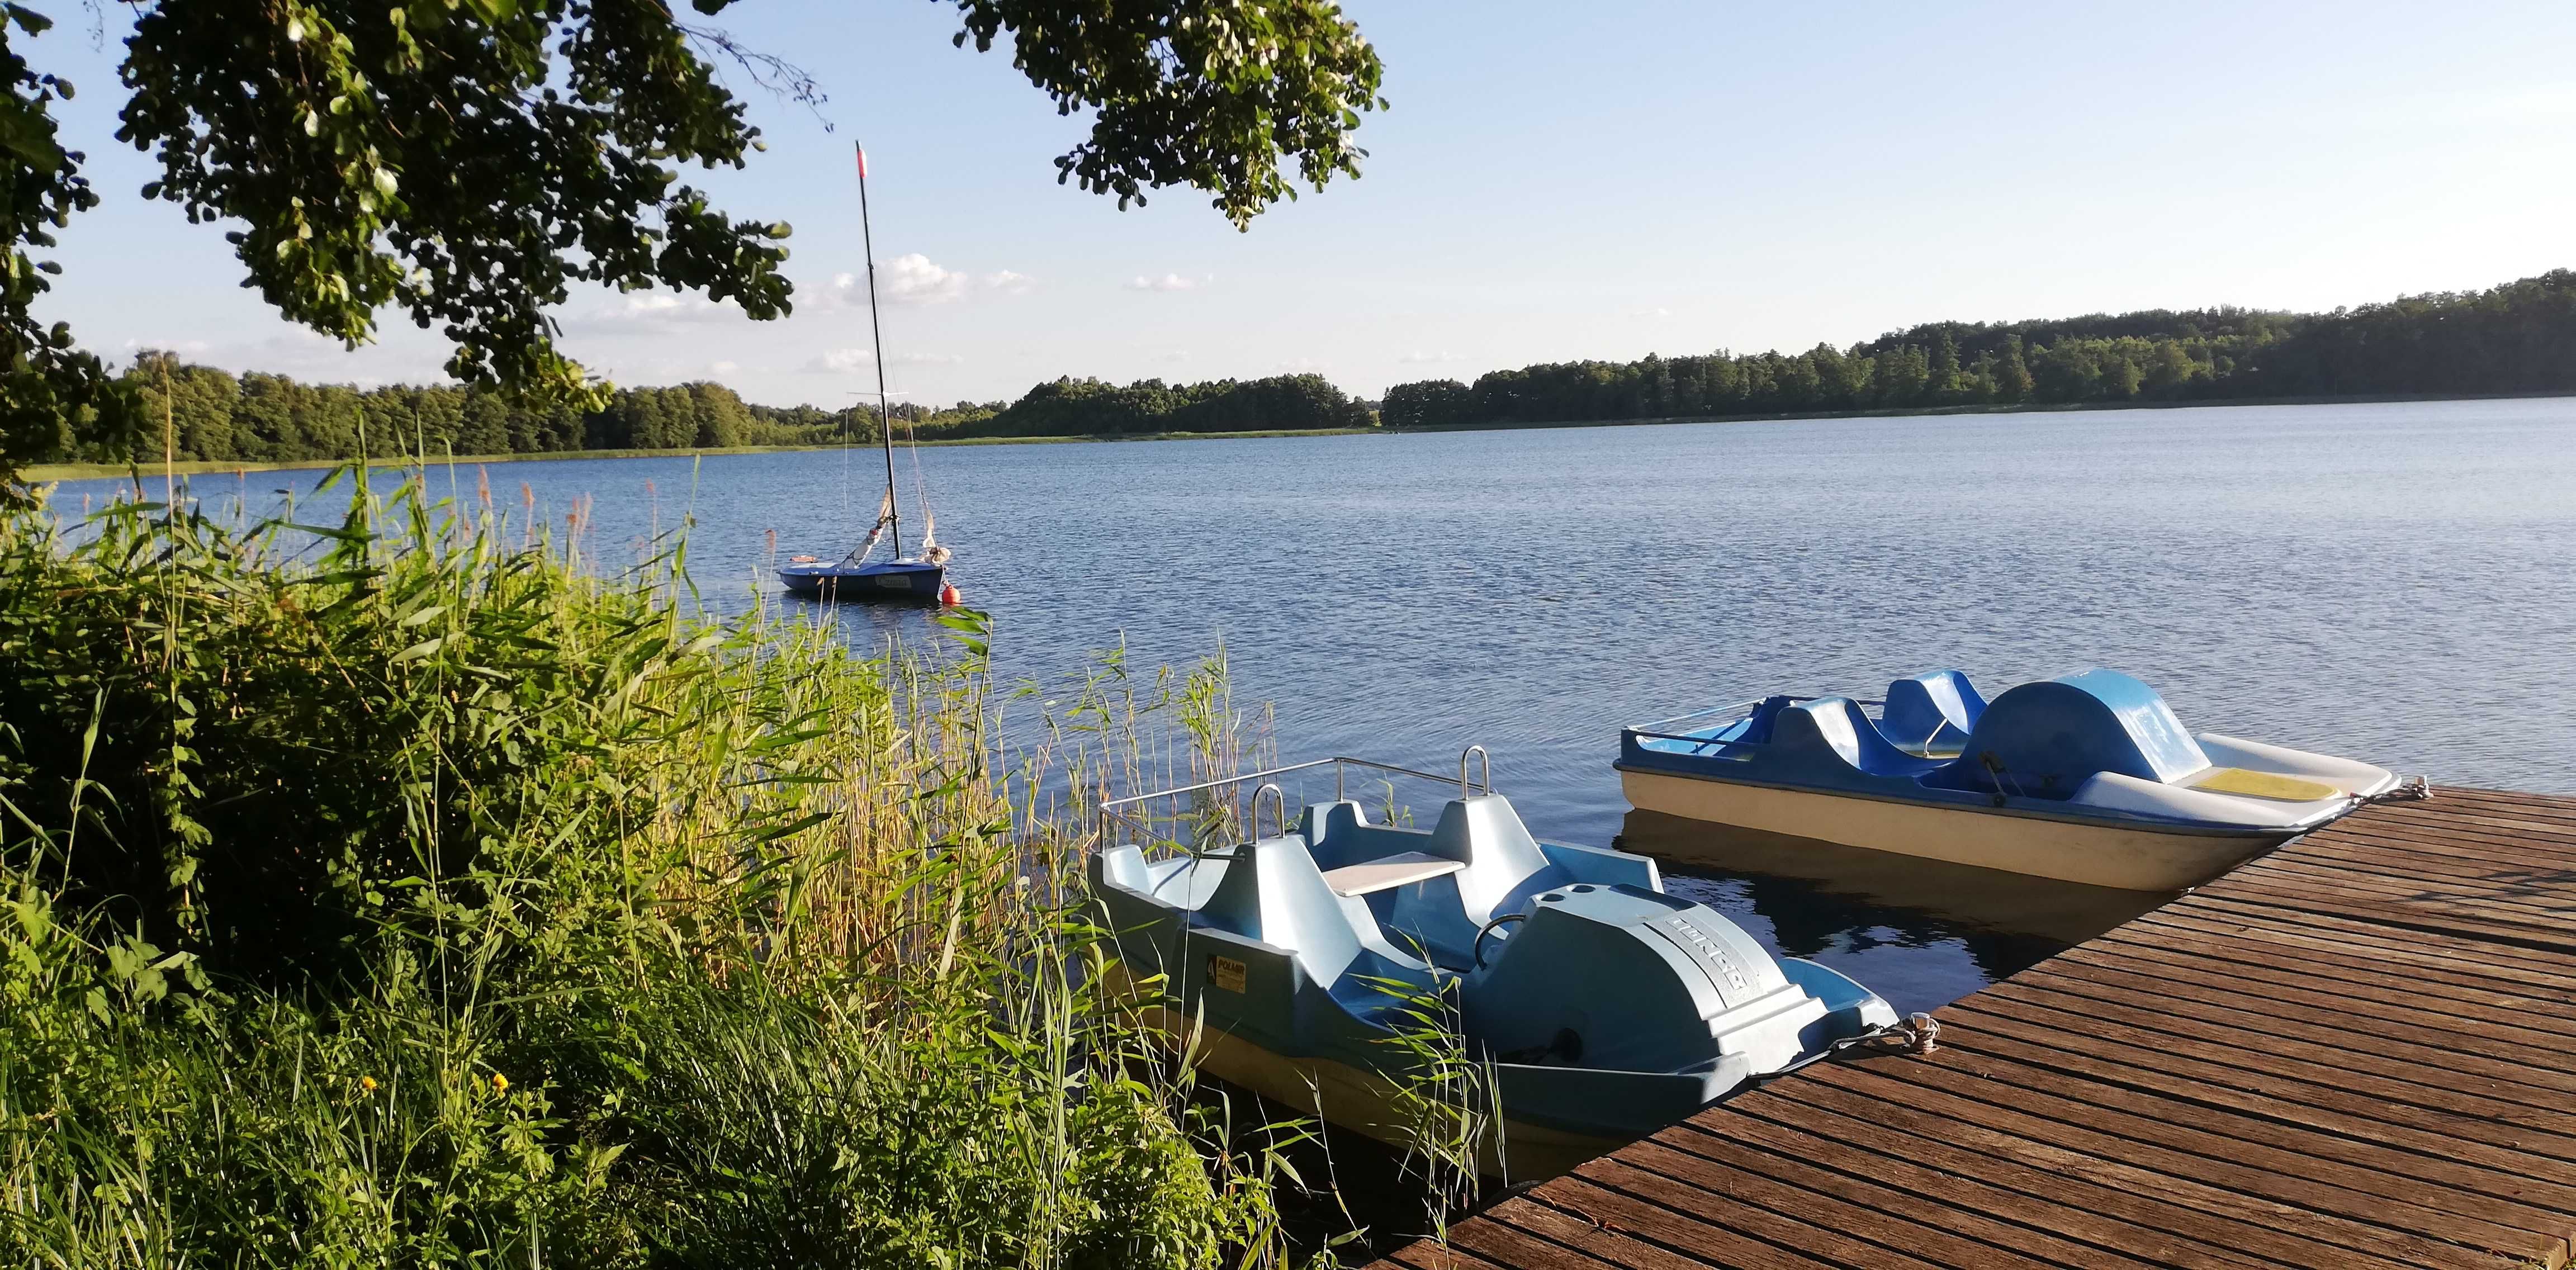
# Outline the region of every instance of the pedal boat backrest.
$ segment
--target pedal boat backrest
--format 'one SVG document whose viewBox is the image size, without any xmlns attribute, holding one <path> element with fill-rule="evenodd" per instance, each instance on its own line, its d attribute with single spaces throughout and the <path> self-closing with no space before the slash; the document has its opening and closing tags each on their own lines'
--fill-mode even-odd
<svg viewBox="0 0 2576 1270">
<path fill-rule="evenodd" d="M 1506 798 L 1497 794 L 1484 794 L 1449 801 L 1431 835 L 1425 853 L 1462 862 L 1463 867 L 1453 875 L 1464 919 L 1480 925 L 1498 914 L 1519 911 L 1529 896 L 1571 882 L 1570 876 L 1548 859 Z"/>
<path fill-rule="evenodd" d="M 2007 796 L 2065 799 L 2096 773 L 2110 773 L 2159 784 L 2178 784 L 2212 766 L 2208 756 L 2154 689 L 2127 675 L 2099 668 L 2013 687 L 1998 696 L 1983 712 L 1958 763 L 1960 775 Z"/>
<path fill-rule="evenodd" d="M 1961 750 L 1987 704 L 1962 672 L 1943 669 L 1892 681 L 1886 690 L 1879 726 L 1884 738 L 1901 748 L 1918 753 Z"/>
<path fill-rule="evenodd" d="M 1196 914 L 1199 921 L 1291 952 L 1311 981 L 1330 987 L 1361 955 L 1362 939 L 1343 903 L 1327 884 L 1303 836 L 1293 833 L 1236 846 L 1225 872 Z"/>
<path fill-rule="evenodd" d="M 1853 771 L 1874 776 L 1916 776 L 1939 765 L 1938 761 L 1905 752 L 1889 741 L 1855 700 L 1843 697 L 1823 697 L 1787 704 L 1774 719 L 1770 747 L 1783 769 L 1795 765 L 1809 770 L 1785 773 L 1829 784 Z"/>
</svg>

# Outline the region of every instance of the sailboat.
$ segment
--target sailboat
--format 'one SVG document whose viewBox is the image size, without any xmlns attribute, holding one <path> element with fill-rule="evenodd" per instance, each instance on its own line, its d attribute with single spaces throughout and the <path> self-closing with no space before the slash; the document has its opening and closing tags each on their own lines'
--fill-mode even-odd
<svg viewBox="0 0 2576 1270">
<path fill-rule="evenodd" d="M 867 168 L 863 147 L 856 149 L 873 342 L 877 371 L 880 433 L 885 464 L 886 487 L 875 521 L 862 543 L 836 563 L 808 555 L 795 556 L 777 570 L 779 578 L 791 593 L 839 601 L 908 601 L 958 603 L 958 592 L 945 579 L 950 551 L 936 542 L 935 519 L 922 498 L 923 534 L 918 555 L 905 555 L 898 507 L 889 393 L 887 394 L 866 188 Z M 881 541 L 891 545 L 891 558 L 880 560 L 873 558 Z"/>
</svg>

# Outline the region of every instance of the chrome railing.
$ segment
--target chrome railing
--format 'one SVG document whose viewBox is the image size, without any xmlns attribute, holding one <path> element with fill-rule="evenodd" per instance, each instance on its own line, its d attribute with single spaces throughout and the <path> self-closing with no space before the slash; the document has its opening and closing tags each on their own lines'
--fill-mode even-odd
<svg viewBox="0 0 2576 1270">
<path fill-rule="evenodd" d="M 1335 756 L 1106 800 L 1100 804 L 1099 843 L 1104 847 L 1116 841 L 1115 827 L 1123 825 L 1148 838 L 1154 833 L 1150 824 L 1135 817 L 1131 809 L 1157 799 L 1171 798 L 1259 782 L 1254 791 L 1252 830 L 1257 838 L 1257 815 L 1263 793 L 1277 798 L 1280 833 L 1286 833 L 1286 795 L 1274 778 L 1333 767 L 1335 802 L 1347 799 L 1347 773 L 1356 768 L 1447 784 L 1452 778 L 1439 774 L 1348 756 Z M 1490 757 L 1480 744 L 1462 750 L 1456 782 L 1462 799 L 1473 792 L 1492 793 Z M 1472 755 L 1481 762 L 1477 780 L 1470 781 L 1468 760 Z"/>
</svg>

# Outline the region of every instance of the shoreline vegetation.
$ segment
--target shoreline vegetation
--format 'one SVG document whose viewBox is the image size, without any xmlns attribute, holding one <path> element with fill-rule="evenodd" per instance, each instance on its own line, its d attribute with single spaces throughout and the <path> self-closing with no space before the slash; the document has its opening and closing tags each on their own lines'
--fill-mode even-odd
<svg viewBox="0 0 2576 1270">
<path fill-rule="evenodd" d="M 1316 373 L 1186 384 L 1065 377 L 1036 385 L 1016 401 L 894 408 L 903 435 L 925 445 L 1319 435 L 1470 428 L 1851 417 L 2167 405 L 2273 404 L 2576 394 L 2576 272 L 2563 269 L 2477 292 L 2427 294 L 2318 315 L 2235 308 L 2156 310 L 2004 323 L 1935 322 L 1839 348 L 1542 364 L 1487 373 L 1472 383 L 1434 379 L 1391 386 L 1378 403 L 1357 400 Z M 522 457 L 720 454 L 878 444 L 878 421 L 866 408 L 764 407 L 716 383 L 618 389 L 599 410 L 527 409 L 496 393 L 458 387 L 313 385 L 270 374 L 237 375 L 147 351 L 121 374 L 162 444 L 90 454 L 68 444 L 27 469 L 35 480 L 114 476 L 168 457 L 203 471 L 322 467 L 358 460 L 493 462 Z"/>
<path fill-rule="evenodd" d="M 2155 310 L 2002 323 L 1938 322 L 1838 348 L 1826 343 L 1800 353 L 1731 354 L 1545 364 L 1488 373 L 1470 384 L 1444 379 L 1394 385 L 1380 404 L 1381 424 L 1395 428 L 1624 421 L 1655 418 L 1917 411 L 1968 406 L 2194 404 L 2259 401 L 2576 393 L 2576 271 L 2562 269 L 2477 292 L 2427 294 L 2316 315 L 2246 309 Z"/>
<path fill-rule="evenodd" d="M 1202 1091 L 1108 977 L 1080 878 L 1098 798 L 1248 770 L 1267 743 L 1259 715 L 1233 707 L 1221 659 L 1189 671 L 1130 669 L 1119 652 L 1025 694 L 992 683 L 982 615 L 951 614 L 946 648 L 855 653 L 830 625 L 771 608 L 723 619 L 696 608 L 676 536 L 614 579 L 483 499 L 430 500 L 417 476 L 386 494 L 355 478 L 340 525 L 241 529 L 159 502 L 120 502 L 72 530 L 35 508 L 0 509 L 0 1042 L 0 1240 L 20 1265 L 507 1264 L 626 1270 L 668 1265 L 1043 1266 L 1184 1270 L 1336 1265 L 1324 1235 L 1290 1237 L 1282 1206 L 1315 1202 L 1286 1153 L 1311 1150 L 1316 1131 Z M 1210 804 L 1171 833 L 1230 832 L 1240 810 Z M 1012 743 L 1000 716 L 1026 698 L 1041 738 Z"/>
<path fill-rule="evenodd" d="M 862 443 L 745 445 L 709 448 L 607 449 L 476 454 L 430 454 L 425 461 L 429 466 L 498 464 L 527 461 L 650 458 L 690 458 L 772 453 L 829 453 L 847 449 L 874 449 L 878 443 L 872 438 Z M 1262 439 L 1362 435 L 1379 433 L 1377 428 L 1329 428 L 1305 430 L 1282 429 L 1230 432 L 1177 432 L 1124 434 L 930 439 L 917 442 L 921 446 L 966 446 L 1080 444 L 1119 442 Z M 148 480 L 164 471 L 165 465 L 157 460 L 134 463 L 59 463 L 30 466 L 24 478 L 34 484 L 73 480 L 124 478 L 137 475 Z M 343 461 L 306 459 L 265 462 L 190 459 L 168 464 L 168 470 L 183 475 L 302 470 L 329 471 L 346 465 Z M 379 468 L 409 467 L 423 461 L 414 455 L 377 456 Z"/>
<path fill-rule="evenodd" d="M 931 439 L 916 442 L 925 447 L 1082 444 L 1383 436 L 1426 433 L 1861 419 L 1932 418 L 2166 409 L 2576 398 L 2576 387 L 2533 391 L 2285 396 L 2276 398 L 2160 399 L 2077 402 L 1971 403 L 1944 406 L 1774 412 L 1629 418 L 1504 421 L 1385 427 Z M 827 453 L 876 445 L 871 442 L 827 445 L 742 445 L 717 448 L 611 449 L 521 453 L 430 455 L 428 466 L 504 464 L 522 461 L 716 457 L 773 453 Z M 77 480 L 138 478 L 148 481 L 165 472 L 162 462 L 136 463 L 55 463 L 26 468 L 25 480 L 38 485 Z M 265 462 L 183 460 L 167 466 L 177 476 L 285 471 L 330 471 L 346 464 L 321 460 Z M 380 467 L 411 467 L 421 461 L 409 455 L 377 459 Z"/>
</svg>

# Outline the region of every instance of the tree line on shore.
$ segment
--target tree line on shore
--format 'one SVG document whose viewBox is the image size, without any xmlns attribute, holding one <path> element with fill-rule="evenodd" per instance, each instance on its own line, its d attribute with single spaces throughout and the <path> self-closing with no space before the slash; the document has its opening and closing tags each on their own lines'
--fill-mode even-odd
<svg viewBox="0 0 2576 1270">
<path fill-rule="evenodd" d="M 2075 404 L 2332 396 L 2576 392 L 2576 272 L 2559 270 L 2478 292 L 2426 294 L 2319 315 L 2225 307 L 1999 323 L 1944 322 L 1922 325 L 1840 349 L 1825 343 L 1803 353 L 1730 354 L 1548 364 L 1488 373 L 1471 384 L 1445 379 L 1395 385 L 1386 393 L 1379 413 L 1388 428 L 1433 427 L 2031 403 Z"/>
<path fill-rule="evenodd" d="M 478 455 L 878 443 L 878 420 L 872 408 L 771 407 L 746 402 L 732 389 L 712 382 L 620 389 L 602 410 L 524 406 L 497 392 L 454 385 L 357 386 L 307 383 L 270 373 L 235 374 L 161 352 L 145 352 L 125 371 L 151 423 L 166 425 L 171 456 L 181 460 L 267 462 L 445 454 Z M 904 434 L 921 440 L 1370 427 L 1371 412 L 1318 375 L 1172 385 L 1154 379 L 1120 387 L 1094 379 L 1061 379 L 1037 385 L 1017 402 L 967 403 L 936 409 L 908 403 L 892 408 Z M 75 450 L 70 458 L 105 458 Z"/>
<path fill-rule="evenodd" d="M 1173 385 L 1066 377 L 1036 385 L 1016 401 L 893 408 L 906 433 L 921 440 L 1318 430 L 1384 425 L 1401 428 L 2038 403 L 2073 404 L 2399 394 L 2576 392 L 2576 271 L 2560 270 L 2479 292 L 2429 294 L 2318 315 L 2225 307 L 1999 323 L 1934 322 L 1840 348 L 1549 364 L 1391 387 L 1377 412 L 1315 373 Z M 171 455 L 181 460 L 272 462 L 402 456 L 877 443 L 872 409 L 758 406 L 716 382 L 621 389 L 600 410 L 526 406 L 498 392 L 452 385 L 359 388 L 189 364 L 171 353 L 145 352 L 124 372 L 150 420 L 166 424 Z"/>
</svg>

